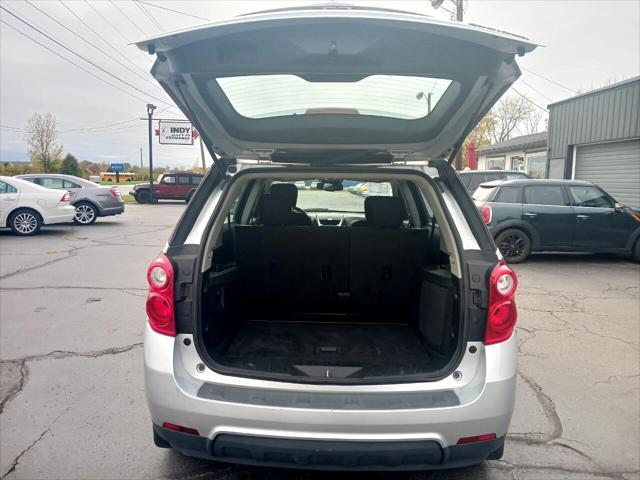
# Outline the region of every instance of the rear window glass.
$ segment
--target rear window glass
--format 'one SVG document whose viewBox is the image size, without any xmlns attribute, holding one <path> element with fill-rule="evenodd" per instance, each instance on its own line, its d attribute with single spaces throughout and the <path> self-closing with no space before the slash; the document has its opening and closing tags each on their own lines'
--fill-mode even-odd
<svg viewBox="0 0 640 480">
<path fill-rule="evenodd" d="M 336 183 L 325 182 L 321 180 L 306 180 L 295 182 L 298 192 L 296 206 L 308 213 L 330 212 L 343 213 L 364 213 L 364 201 L 367 196 L 393 196 L 392 185 L 388 182 L 362 182 L 347 180 Z"/>
<path fill-rule="evenodd" d="M 216 80 L 235 110 L 242 116 L 255 119 L 293 115 L 316 114 L 355 114 L 408 119 L 418 119 L 427 116 L 436 106 L 452 82 L 452 80 L 424 77 L 385 75 L 372 75 L 355 82 L 311 82 L 295 75 L 264 75 L 216 78 Z"/>
<path fill-rule="evenodd" d="M 566 204 L 563 195 L 561 186 L 534 186 L 525 188 L 526 204 L 543 205 L 556 205 L 558 206 Z"/>
<path fill-rule="evenodd" d="M 190 184 L 191 182 L 191 181 L 190 177 L 186 176 L 178 176 L 178 183 L 181 184 Z"/>
<path fill-rule="evenodd" d="M 489 200 L 495 191 L 497 187 L 481 187 L 476 189 L 473 195 L 473 199 L 481 202 L 485 202 Z"/>
<path fill-rule="evenodd" d="M 521 195 L 520 197 L 521 190 L 520 188 L 510 187 L 501 187 L 499 191 L 494 200 L 494 202 L 507 203 L 521 203 Z"/>
<path fill-rule="evenodd" d="M 504 174 L 504 178 L 508 180 L 512 180 L 527 179 L 528 177 L 527 175 L 523 173 L 509 172 Z"/>
</svg>

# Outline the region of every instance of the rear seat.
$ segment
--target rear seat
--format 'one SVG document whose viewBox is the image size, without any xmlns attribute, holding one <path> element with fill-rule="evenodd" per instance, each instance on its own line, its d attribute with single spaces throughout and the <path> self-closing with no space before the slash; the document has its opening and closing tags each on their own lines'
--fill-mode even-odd
<svg viewBox="0 0 640 480">
<path fill-rule="evenodd" d="M 357 305 L 407 307 L 410 300 L 417 298 L 417 291 L 419 284 L 417 280 L 420 269 L 425 263 L 428 245 L 428 230 L 404 228 L 403 223 L 407 218 L 405 205 L 400 198 L 394 197 L 373 196 L 365 198 L 365 209 L 366 221 L 350 229 L 350 268 L 349 279 L 352 301 Z"/>
<path fill-rule="evenodd" d="M 402 224 L 406 216 L 404 205 L 401 200 L 393 197 L 368 197 L 365 202 L 366 225 L 351 228 L 284 225 L 284 216 L 277 212 L 284 207 L 278 202 L 265 202 L 262 214 L 264 225 L 235 225 L 236 256 L 248 295 L 246 303 L 260 302 L 260 306 L 285 307 L 290 308 L 297 305 L 328 311 L 346 309 L 346 304 L 376 306 L 407 306 L 409 299 L 417 297 L 417 275 L 425 260 L 427 247 L 427 231 L 404 228 Z"/>
</svg>

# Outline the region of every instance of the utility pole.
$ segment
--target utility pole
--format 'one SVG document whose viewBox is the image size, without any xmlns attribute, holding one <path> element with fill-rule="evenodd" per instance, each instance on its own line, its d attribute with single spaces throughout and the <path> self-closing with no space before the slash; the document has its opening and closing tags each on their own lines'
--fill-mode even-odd
<svg viewBox="0 0 640 480">
<path fill-rule="evenodd" d="M 143 163 L 143 154 L 142 147 L 140 147 L 140 162 L 141 172 L 142 172 L 144 168 Z"/>
<path fill-rule="evenodd" d="M 464 1 L 466 0 L 451 0 L 451 2 L 455 4 L 455 13 L 456 21 L 461 22 L 463 21 Z M 456 154 L 454 161 L 455 166 L 456 170 L 462 170 L 462 148 Z M 431 0 L 431 4 L 434 9 L 441 7 L 445 0 Z M 447 10 L 449 12 L 453 15 L 453 11 Z"/>
<path fill-rule="evenodd" d="M 455 0 L 456 4 L 456 19 L 459 23 L 463 21 L 463 1 L 465 0 Z"/>
<path fill-rule="evenodd" d="M 153 138 L 152 119 L 154 110 L 158 107 L 152 104 L 147 104 L 148 130 L 148 142 L 149 154 L 150 190 L 150 203 L 156 203 L 154 196 L 153 181 L 153 156 L 152 152 Z"/>
</svg>

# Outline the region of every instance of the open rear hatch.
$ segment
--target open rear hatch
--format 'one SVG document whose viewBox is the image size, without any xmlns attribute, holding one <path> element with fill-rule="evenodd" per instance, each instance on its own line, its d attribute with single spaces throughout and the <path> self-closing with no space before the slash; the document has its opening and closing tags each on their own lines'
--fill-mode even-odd
<svg viewBox="0 0 640 480">
<path fill-rule="evenodd" d="M 276 11 L 244 16 L 154 38 L 138 43 L 139 47 L 158 56 L 151 72 L 202 135 L 210 152 L 224 158 L 268 159 L 273 161 L 311 163 L 387 163 L 394 158 L 428 160 L 449 157 L 477 122 L 521 74 L 513 58 L 531 51 L 536 46 L 522 37 L 479 27 L 440 21 L 421 15 L 391 11 L 325 7 Z"/>
</svg>

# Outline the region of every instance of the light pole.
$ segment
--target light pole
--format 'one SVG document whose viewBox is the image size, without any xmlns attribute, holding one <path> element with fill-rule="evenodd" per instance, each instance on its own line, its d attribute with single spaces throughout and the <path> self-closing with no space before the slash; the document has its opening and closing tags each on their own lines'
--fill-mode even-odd
<svg viewBox="0 0 640 480">
<path fill-rule="evenodd" d="M 148 137 L 149 159 L 150 185 L 150 203 L 155 203 L 155 198 L 153 186 L 153 168 L 152 139 L 152 133 L 153 135 L 152 126 L 152 119 L 154 110 L 158 107 L 152 104 L 146 104 L 147 111 L 148 123 Z"/>
</svg>

